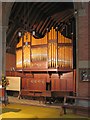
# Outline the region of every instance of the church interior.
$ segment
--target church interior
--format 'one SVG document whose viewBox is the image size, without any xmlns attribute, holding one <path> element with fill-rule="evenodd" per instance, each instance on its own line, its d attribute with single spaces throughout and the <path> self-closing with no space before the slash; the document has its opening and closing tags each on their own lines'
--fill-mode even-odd
<svg viewBox="0 0 90 120">
<path fill-rule="evenodd" d="M 0 46 L 1 51 L 0 53 L 2 57 L 0 59 L 0 83 L 1 85 L 0 90 L 0 94 L 1 108 L 0 106 L 1 113 L 0 117 L 5 118 L 31 118 L 35 119 L 40 118 L 78 118 L 89 117 L 90 109 L 90 97 L 89 93 L 90 77 L 90 71 L 89 64 L 90 60 L 89 53 L 89 42 L 90 36 L 89 32 L 90 26 L 89 21 L 90 17 L 89 13 L 90 9 L 90 2 L 45 2 L 39 1 L 41 2 L 4 2 L 0 3 L 0 8 L 2 14 L 1 29 L 0 33 L 1 37 Z"/>
</svg>

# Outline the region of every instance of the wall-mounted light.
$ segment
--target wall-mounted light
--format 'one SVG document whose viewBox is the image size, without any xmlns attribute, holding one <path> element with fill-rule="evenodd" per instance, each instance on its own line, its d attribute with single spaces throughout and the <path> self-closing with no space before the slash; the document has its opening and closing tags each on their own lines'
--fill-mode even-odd
<svg viewBox="0 0 90 120">
<path fill-rule="evenodd" d="M 21 37 L 22 35 L 22 33 L 20 32 L 18 32 L 18 36 Z"/>
<path fill-rule="evenodd" d="M 74 12 L 75 16 L 78 12 L 76 9 Z"/>
<path fill-rule="evenodd" d="M 33 29 L 32 34 L 33 35 L 35 35 L 35 31 Z"/>
<path fill-rule="evenodd" d="M 59 27 L 56 27 L 56 31 L 58 28 Z"/>
<path fill-rule="evenodd" d="M 70 34 L 73 35 L 73 32 Z"/>
<path fill-rule="evenodd" d="M 47 28 L 46 30 L 48 31 L 50 29 Z"/>
</svg>

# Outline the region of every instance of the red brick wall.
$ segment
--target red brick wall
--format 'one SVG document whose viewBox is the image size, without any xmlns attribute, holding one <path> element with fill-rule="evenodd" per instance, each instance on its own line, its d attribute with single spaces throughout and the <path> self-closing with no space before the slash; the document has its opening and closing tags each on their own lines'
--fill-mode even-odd
<svg viewBox="0 0 90 120">
<path fill-rule="evenodd" d="M 11 70 L 12 67 L 16 68 L 14 67 L 16 67 L 15 62 L 16 60 L 15 55 L 7 53 L 6 54 L 6 71 Z"/>
<path fill-rule="evenodd" d="M 78 16 L 78 36 L 79 50 L 79 60 L 88 60 L 88 6 L 87 5 L 85 11 L 85 15 L 84 16 L 84 11 L 82 15 Z"/>
<path fill-rule="evenodd" d="M 89 93 L 89 89 L 90 83 L 86 82 L 79 82 L 79 89 L 78 93 L 80 93 L 78 95 L 82 97 L 90 97 Z"/>
<path fill-rule="evenodd" d="M 89 29 L 90 25 L 90 4 L 87 3 L 85 10 L 85 15 L 81 16 L 78 16 L 78 21 L 79 19 L 78 24 L 79 33 L 78 31 L 79 38 L 78 40 L 79 44 L 79 55 L 78 53 L 79 57 L 78 55 L 79 59 L 79 62 L 86 61 L 88 62 L 90 60 L 89 53 L 90 55 L 89 51 L 90 41 L 89 43 L 90 39 L 90 27 Z M 80 75 L 79 73 L 78 80 L 78 85 L 77 83 L 78 87 L 78 91 L 77 91 L 79 96 L 88 97 L 89 95 L 89 90 L 90 82 L 86 82 L 80 81 Z M 82 66 L 85 66 L 83 68 L 81 67 L 82 68 L 82 69 L 86 67 L 84 64 Z M 79 67 L 80 69 L 80 66 L 78 66 Z"/>
</svg>

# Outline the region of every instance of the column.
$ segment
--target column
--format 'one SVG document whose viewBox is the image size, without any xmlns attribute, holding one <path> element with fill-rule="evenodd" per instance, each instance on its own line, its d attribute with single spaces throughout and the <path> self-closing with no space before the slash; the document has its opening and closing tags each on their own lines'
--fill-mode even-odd
<svg viewBox="0 0 90 120">
<path fill-rule="evenodd" d="M 1 81 L 2 73 L 2 2 L 0 2 L 0 79 Z"/>
<path fill-rule="evenodd" d="M 0 1 L 0 80 L 1 82 L 2 74 L 2 3 Z M 2 113 L 2 109 L 0 107 L 0 115 Z M 0 90 L 0 92 L 2 92 L 2 90 Z M 3 93 L 0 93 L 1 94 Z M 1 104 L 1 103 L 0 102 L 0 104 Z"/>
<path fill-rule="evenodd" d="M 3 25 L 3 23 L 1 23 L 5 20 L 2 21 L 2 17 L 3 19 L 2 14 L 2 3 L 0 3 L 0 13 L 1 11 L 0 16 L 1 14 L 0 21 L 0 81 L 3 73 L 5 76 L 6 74 L 5 70 L 6 66 L 6 34 L 7 26 Z"/>
<path fill-rule="evenodd" d="M 2 72 L 5 76 L 6 74 L 6 34 L 7 26 L 2 26 Z"/>
</svg>

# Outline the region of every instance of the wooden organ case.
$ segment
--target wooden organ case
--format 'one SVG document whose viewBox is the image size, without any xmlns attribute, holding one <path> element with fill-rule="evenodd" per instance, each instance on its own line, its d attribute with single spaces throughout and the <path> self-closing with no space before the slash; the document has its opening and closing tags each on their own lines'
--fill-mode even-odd
<svg viewBox="0 0 90 120">
<path fill-rule="evenodd" d="M 73 92 L 75 92 L 75 79 L 73 65 L 73 40 L 63 36 L 60 31 L 57 30 L 52 27 L 50 31 L 47 31 L 47 34 L 42 38 L 38 39 L 34 38 L 31 34 L 27 32 L 20 38 L 20 42 L 17 44 L 16 49 L 16 67 L 15 71 L 7 71 L 7 76 L 17 76 L 21 77 L 22 82 L 21 83 L 21 94 L 24 95 L 34 96 L 36 93 L 36 96 L 41 95 L 52 96 L 50 95 L 58 97 L 59 96 L 69 95 Z"/>
</svg>

